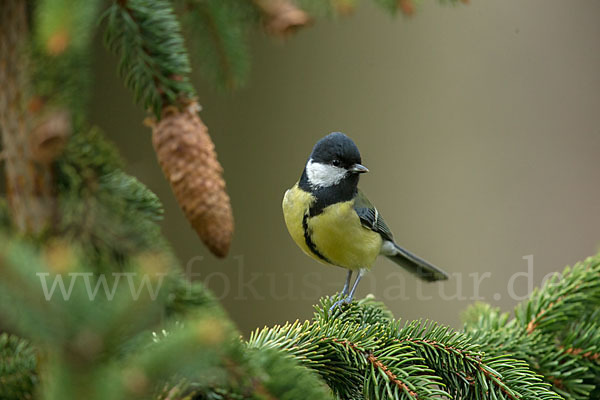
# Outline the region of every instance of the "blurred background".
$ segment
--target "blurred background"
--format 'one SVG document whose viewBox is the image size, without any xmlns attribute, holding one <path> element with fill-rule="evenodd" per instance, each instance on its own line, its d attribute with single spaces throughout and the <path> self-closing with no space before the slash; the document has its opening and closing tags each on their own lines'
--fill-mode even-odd
<svg viewBox="0 0 600 400">
<path fill-rule="evenodd" d="M 355 140 L 371 173 L 362 176 L 361 185 L 394 232 L 397 242 L 453 274 L 451 280 L 440 284 L 421 284 L 387 260 L 380 259 L 358 289 L 359 297 L 371 293 L 386 303 L 398 318 L 409 319 L 428 318 L 459 328 L 461 310 L 476 300 L 489 302 L 508 311 L 547 275 L 600 250 L 600 218 L 600 1 L 507 0 L 499 1 L 473 1 L 469 6 L 445 7 L 423 1 L 414 18 L 391 18 L 365 0 L 351 17 L 318 21 L 282 43 L 259 32 L 252 37 L 253 67 L 248 86 L 232 93 L 214 90 L 196 73 L 194 82 L 199 92 L 203 119 L 208 126 L 223 166 L 236 220 L 236 232 L 229 258 L 219 261 L 205 249 L 184 218 L 154 157 L 149 129 L 139 123 L 146 113 L 135 106 L 116 74 L 116 60 L 104 50 L 95 64 L 96 78 L 91 117 L 117 144 L 131 172 L 158 194 L 165 206 L 163 229 L 188 273 L 206 282 L 245 334 L 254 328 L 312 317 L 312 306 L 322 296 L 334 293 L 342 288 L 346 271 L 321 265 L 304 255 L 288 236 L 280 205 L 284 192 L 296 182 L 314 143 L 330 131 L 343 131 Z"/>
</svg>

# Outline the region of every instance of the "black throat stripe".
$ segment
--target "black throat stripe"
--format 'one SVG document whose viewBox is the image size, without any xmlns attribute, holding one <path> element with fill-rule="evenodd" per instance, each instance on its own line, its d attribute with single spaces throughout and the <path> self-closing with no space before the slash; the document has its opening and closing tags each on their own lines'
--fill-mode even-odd
<svg viewBox="0 0 600 400">
<path fill-rule="evenodd" d="M 312 187 L 308 179 L 307 173 L 305 168 L 301 177 L 298 185 L 300 189 L 311 194 L 315 198 L 314 202 L 310 205 L 309 212 L 309 216 L 312 217 L 321 214 L 325 208 L 331 205 L 351 200 L 357 195 L 357 187 L 359 176 L 356 174 L 350 174 L 335 185 L 326 187 Z"/>
<path fill-rule="evenodd" d="M 309 216 L 308 214 L 305 214 L 302 221 L 305 242 L 308 247 L 312 253 L 320 259 L 328 263 L 332 264 L 330 260 L 325 257 L 316 247 L 315 243 L 312 240 L 312 238 L 308 228 L 307 220 Z"/>
</svg>

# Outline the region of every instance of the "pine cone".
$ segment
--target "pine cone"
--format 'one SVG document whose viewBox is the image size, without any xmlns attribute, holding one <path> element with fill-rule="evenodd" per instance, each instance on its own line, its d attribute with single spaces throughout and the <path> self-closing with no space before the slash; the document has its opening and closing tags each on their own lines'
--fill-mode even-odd
<svg viewBox="0 0 600 400">
<path fill-rule="evenodd" d="M 265 17 L 265 28 L 268 33 L 277 36 L 285 37 L 311 22 L 311 18 L 306 12 L 299 8 L 291 0 L 254 0 L 255 4 L 261 9 Z"/>
<path fill-rule="evenodd" d="M 415 5 L 412 0 L 399 0 L 398 3 L 399 7 L 403 14 L 410 17 L 410 16 L 414 15 L 416 10 Z"/>
<path fill-rule="evenodd" d="M 160 164 L 166 177 L 169 181 L 179 204 L 194 229 L 213 254 L 219 257 L 227 256 L 233 233 L 233 219 L 230 201 L 225 189 L 225 183 L 222 177 L 223 170 L 218 161 L 214 146 L 206 127 L 198 116 L 199 105 L 193 101 L 183 112 L 172 106 L 165 108 L 161 120 L 153 126 L 152 141 Z"/>
</svg>

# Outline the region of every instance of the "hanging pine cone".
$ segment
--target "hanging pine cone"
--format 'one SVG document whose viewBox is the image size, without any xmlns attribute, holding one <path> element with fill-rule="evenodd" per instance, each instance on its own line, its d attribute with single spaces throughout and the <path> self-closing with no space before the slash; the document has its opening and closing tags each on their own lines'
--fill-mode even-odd
<svg viewBox="0 0 600 400">
<path fill-rule="evenodd" d="M 161 120 L 153 126 L 152 141 L 160 164 L 173 190 L 179 204 L 194 229 L 213 254 L 221 258 L 227 255 L 233 234 L 233 219 L 230 201 L 225 189 L 225 183 L 222 177 L 223 170 L 217 159 L 213 144 L 206 127 L 198 116 L 199 106 L 193 101 L 183 112 L 173 106 L 165 108 Z"/>
<path fill-rule="evenodd" d="M 414 15 L 416 10 L 415 5 L 412 0 L 398 0 L 398 5 L 400 9 L 405 16 L 409 16 L 409 17 Z"/>
<path fill-rule="evenodd" d="M 304 11 L 298 7 L 290 0 L 254 0 L 255 4 L 261 9 L 265 19 L 264 23 L 266 31 L 273 35 L 283 37 L 287 36 L 300 28 L 305 26 L 311 22 L 310 16 Z"/>
</svg>

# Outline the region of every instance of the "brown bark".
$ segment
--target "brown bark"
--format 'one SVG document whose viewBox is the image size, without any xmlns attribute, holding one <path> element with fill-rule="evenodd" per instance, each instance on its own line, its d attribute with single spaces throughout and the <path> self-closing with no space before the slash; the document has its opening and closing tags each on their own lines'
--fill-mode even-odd
<svg viewBox="0 0 600 400">
<path fill-rule="evenodd" d="M 32 117 L 27 107 L 28 80 L 24 48 L 28 35 L 26 1 L 20 0 L 3 0 L 0 9 L 0 129 L 2 140 L 6 177 L 7 196 L 14 226 L 22 232 L 37 234 L 48 226 L 51 220 L 54 207 L 52 173 L 49 167 L 34 161 L 30 145 L 30 133 L 33 126 Z"/>
</svg>

